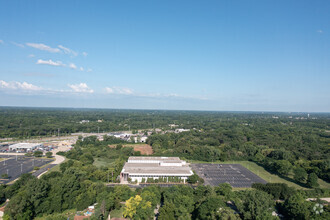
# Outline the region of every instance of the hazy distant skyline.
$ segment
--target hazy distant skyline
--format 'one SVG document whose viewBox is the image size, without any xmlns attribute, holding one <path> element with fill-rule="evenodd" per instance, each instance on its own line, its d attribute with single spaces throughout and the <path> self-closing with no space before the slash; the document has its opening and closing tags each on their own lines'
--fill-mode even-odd
<svg viewBox="0 0 330 220">
<path fill-rule="evenodd" d="M 267 1 L 262 0 L 220 1 L 150 1 L 16 1 L 0 1 L 0 106 L 65 107 L 197 110 L 246 111 L 330 112 L 330 1 L 281 0 Z"/>
</svg>

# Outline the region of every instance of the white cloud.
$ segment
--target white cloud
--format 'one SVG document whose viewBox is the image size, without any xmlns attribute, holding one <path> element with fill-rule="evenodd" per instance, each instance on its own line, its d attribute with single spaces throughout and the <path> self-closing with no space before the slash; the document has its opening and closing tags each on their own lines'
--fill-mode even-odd
<svg viewBox="0 0 330 220">
<path fill-rule="evenodd" d="M 318 33 L 323 34 L 323 30 L 317 30 Z"/>
<path fill-rule="evenodd" d="M 14 42 L 11 42 L 12 44 L 18 47 L 24 48 L 26 47 L 22 44 Z"/>
<path fill-rule="evenodd" d="M 89 54 L 86 52 L 81 53 L 84 55 L 82 56 L 86 56 L 85 57 Z"/>
<path fill-rule="evenodd" d="M 86 83 L 81 83 L 79 84 L 68 84 L 68 85 L 74 92 L 81 93 L 92 93 L 95 91 L 93 90 L 88 87 Z"/>
<path fill-rule="evenodd" d="M 51 48 L 51 47 L 44 44 L 38 43 L 40 44 L 36 43 L 26 43 L 27 46 L 37 49 L 50 52 L 53 53 L 58 53 L 62 51 L 58 48 Z"/>
<path fill-rule="evenodd" d="M 26 82 L 21 83 L 21 82 L 14 81 L 12 82 L 8 82 L 1 80 L 0 81 L 0 88 L 5 89 L 18 90 L 33 91 L 37 91 L 42 90 L 42 88 Z"/>
<path fill-rule="evenodd" d="M 92 72 L 93 71 L 90 67 L 89 69 L 88 67 L 87 72 Z"/>
<path fill-rule="evenodd" d="M 62 49 L 65 54 L 70 54 L 74 56 L 77 56 L 79 54 L 71 49 L 65 47 L 61 45 L 58 45 L 58 48 Z"/>
<path fill-rule="evenodd" d="M 82 67 L 80 67 L 80 71 L 84 71 L 84 68 Z"/>
<path fill-rule="evenodd" d="M 64 64 L 60 61 L 52 61 L 51 59 L 49 60 L 45 60 L 39 59 L 36 64 L 42 64 L 54 66 L 65 66 L 65 64 Z"/>
<path fill-rule="evenodd" d="M 33 54 L 29 54 L 28 57 L 31 58 L 35 57 L 35 55 Z"/>
<path fill-rule="evenodd" d="M 77 69 L 77 67 L 74 63 L 70 63 L 69 66 L 71 69 Z"/>
<path fill-rule="evenodd" d="M 4 44 L 4 41 L 2 40 L 0 40 L 0 44 Z"/>
<path fill-rule="evenodd" d="M 133 90 L 128 88 L 116 87 L 106 87 L 105 89 L 106 93 L 113 94 L 131 95 L 133 94 Z"/>
<path fill-rule="evenodd" d="M 113 92 L 114 94 L 114 90 L 112 88 L 106 87 L 105 89 L 106 93 L 112 94 Z"/>
</svg>

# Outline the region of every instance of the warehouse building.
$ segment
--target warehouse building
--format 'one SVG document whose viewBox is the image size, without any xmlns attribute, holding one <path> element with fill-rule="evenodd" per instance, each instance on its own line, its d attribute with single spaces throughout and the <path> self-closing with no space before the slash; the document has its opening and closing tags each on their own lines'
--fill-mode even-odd
<svg viewBox="0 0 330 220">
<path fill-rule="evenodd" d="M 185 183 L 189 176 L 194 175 L 191 169 L 186 163 L 186 162 L 177 157 L 129 157 L 128 162 L 126 162 L 122 170 L 120 175 L 120 179 L 121 183 L 127 183 L 129 179 L 133 182 L 136 181 L 139 183 L 141 183 L 143 179 L 146 180 L 149 178 L 156 179 L 162 178 L 162 180 L 167 180 L 171 177 L 175 177 L 181 179 Z"/>
<path fill-rule="evenodd" d="M 43 146 L 43 144 L 37 143 L 19 143 L 11 145 L 10 144 L 9 149 L 10 151 L 23 152 L 29 152 L 34 150 L 38 148 L 42 148 Z"/>
</svg>

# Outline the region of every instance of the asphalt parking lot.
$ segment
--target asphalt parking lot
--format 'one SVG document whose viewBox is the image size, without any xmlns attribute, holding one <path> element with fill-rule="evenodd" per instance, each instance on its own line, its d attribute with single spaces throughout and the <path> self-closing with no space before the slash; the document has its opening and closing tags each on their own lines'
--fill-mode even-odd
<svg viewBox="0 0 330 220">
<path fill-rule="evenodd" d="M 204 185 L 208 185 L 215 186 L 219 185 L 221 183 L 229 183 L 232 187 L 239 188 L 245 188 L 250 187 L 254 183 L 267 183 L 267 182 L 241 165 L 239 164 L 191 164 L 192 169 L 201 177 L 203 178 L 205 182 Z"/>
<path fill-rule="evenodd" d="M 0 180 L 0 185 L 1 184 L 7 183 L 12 181 L 19 177 L 22 174 L 32 172 L 34 167 L 40 167 L 44 165 L 53 161 L 52 159 L 33 158 L 29 157 L 22 156 L 8 155 L 1 155 L 0 158 L 6 159 L 4 161 L 0 161 L 0 179 L 2 174 L 8 174 L 10 178 L 5 180 L 4 179 Z"/>
</svg>

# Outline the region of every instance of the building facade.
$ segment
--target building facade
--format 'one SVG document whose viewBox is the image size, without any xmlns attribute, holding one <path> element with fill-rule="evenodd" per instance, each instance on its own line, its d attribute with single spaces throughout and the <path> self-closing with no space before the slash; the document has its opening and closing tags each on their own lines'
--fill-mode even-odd
<svg viewBox="0 0 330 220">
<path fill-rule="evenodd" d="M 146 180 L 151 177 L 153 180 L 161 178 L 163 181 L 167 182 L 169 178 L 176 178 L 186 182 L 189 176 L 193 175 L 191 168 L 187 165 L 185 161 L 181 160 L 177 157 L 129 157 L 128 162 L 126 162 L 122 170 L 120 175 L 120 179 L 121 183 L 127 183 L 129 179 L 133 182 L 141 183 L 143 179 Z"/>
<path fill-rule="evenodd" d="M 9 148 L 10 151 L 23 152 L 29 152 L 34 150 L 40 147 L 43 147 L 43 144 L 37 143 L 18 143 L 16 144 L 10 145 Z"/>
</svg>

